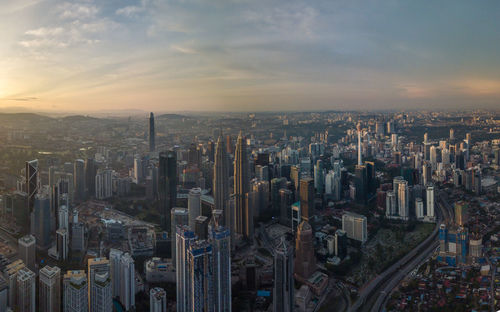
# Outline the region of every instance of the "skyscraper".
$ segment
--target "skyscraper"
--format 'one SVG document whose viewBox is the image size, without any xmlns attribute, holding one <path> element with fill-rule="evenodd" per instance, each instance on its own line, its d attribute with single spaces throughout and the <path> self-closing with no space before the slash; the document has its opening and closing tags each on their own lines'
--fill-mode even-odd
<svg viewBox="0 0 500 312">
<path fill-rule="evenodd" d="M 64 261 L 67 260 L 69 251 L 69 232 L 66 228 L 61 228 L 56 231 L 56 243 L 57 253 L 60 261 Z"/>
<path fill-rule="evenodd" d="M 28 195 L 28 208 L 29 213 L 33 212 L 35 196 L 38 192 L 38 160 L 26 161 L 26 172 L 25 170 L 26 178 L 26 192 Z"/>
<path fill-rule="evenodd" d="M 434 218 L 435 214 L 434 209 L 434 186 L 432 185 L 428 185 L 426 189 L 426 216 L 433 218 Z"/>
<path fill-rule="evenodd" d="M 238 137 L 235 154 L 234 169 L 234 180 L 235 214 L 235 232 L 244 236 L 245 236 L 247 222 L 246 217 L 248 213 L 246 205 L 246 194 L 249 190 L 248 160 L 247 152 L 246 141 L 241 132 Z"/>
<path fill-rule="evenodd" d="M 17 276 L 16 291 L 17 297 L 16 301 L 17 305 L 17 311 L 22 312 L 35 312 L 36 306 L 35 307 L 36 297 L 36 274 L 27 268 L 23 268 L 17 272 Z"/>
<path fill-rule="evenodd" d="M 229 162 L 227 153 L 224 145 L 224 141 L 222 135 L 220 135 L 217 141 L 215 153 L 214 172 L 213 190 L 215 209 L 223 211 L 224 215 L 224 224 L 227 228 L 232 229 L 232 211 L 228 208 L 229 192 L 229 174 L 228 170 Z"/>
<path fill-rule="evenodd" d="M 84 270 L 76 270 L 74 271 L 69 271 L 64 275 L 63 280 L 63 312 L 88 312 L 88 297 L 87 276 Z"/>
<path fill-rule="evenodd" d="M 110 262 L 105 258 L 94 258 L 88 260 L 88 275 L 89 285 L 88 290 L 89 312 L 106 312 L 112 310 L 112 289 L 110 271 Z"/>
<path fill-rule="evenodd" d="M 74 199 L 77 201 L 83 201 L 85 198 L 85 169 L 84 160 L 80 159 L 76 159 L 74 165 L 74 191 L 75 189 Z"/>
<path fill-rule="evenodd" d="M 179 226 L 187 226 L 189 221 L 188 222 L 189 218 L 188 209 L 176 207 L 171 210 L 171 229 L 176 229 L 178 225 Z M 171 255 L 172 263 L 175 268 L 176 265 L 176 244 L 175 240 L 176 236 L 175 234 L 171 243 Z"/>
<path fill-rule="evenodd" d="M 123 254 L 124 253 L 120 250 L 111 248 L 109 253 L 109 257 L 110 271 L 112 286 L 112 294 L 113 298 L 116 298 L 120 296 L 120 286 L 122 285 L 121 276 L 121 272 L 120 261 Z"/>
<path fill-rule="evenodd" d="M 195 219 L 199 216 L 201 215 L 201 188 L 194 188 L 189 191 L 188 196 L 188 208 L 189 220 L 188 224 L 191 229 L 194 230 L 195 228 Z"/>
<path fill-rule="evenodd" d="M 86 198 L 90 198 L 94 196 L 95 196 L 96 192 L 95 191 L 95 179 L 97 171 L 95 160 L 92 158 L 87 158 L 85 161 L 84 167 L 85 173 L 85 188 Z"/>
<path fill-rule="evenodd" d="M 150 312 L 167 312 L 167 307 L 166 302 L 167 304 L 166 294 L 165 290 L 162 288 L 156 287 L 150 289 Z"/>
<path fill-rule="evenodd" d="M 215 294 L 213 274 L 213 262 L 212 245 L 204 240 L 198 240 L 189 246 L 187 261 L 189 268 L 189 273 L 188 278 L 190 282 L 190 290 L 188 293 L 188 311 L 214 311 L 214 300 Z"/>
<path fill-rule="evenodd" d="M 46 266 L 39 271 L 39 311 L 44 312 L 56 312 L 60 311 L 61 299 L 61 292 L 60 269 L 56 266 L 52 267 Z"/>
<path fill-rule="evenodd" d="M 274 276 L 273 299 L 273 312 L 286 312 L 293 311 L 294 305 L 294 280 L 292 272 L 294 271 L 293 266 L 293 248 L 290 248 L 283 237 L 280 242 L 276 247 L 274 251 Z"/>
<path fill-rule="evenodd" d="M 50 199 L 45 196 L 46 195 L 38 194 L 35 197 L 33 219 L 35 223 L 34 234 L 35 234 L 37 246 L 43 249 L 47 249 L 50 247 L 51 221 L 50 203 Z"/>
<path fill-rule="evenodd" d="M 149 148 L 150 152 L 154 152 L 155 150 L 155 126 L 154 113 L 152 112 L 150 113 L 149 124 Z"/>
<path fill-rule="evenodd" d="M 302 220 L 309 221 L 312 216 L 314 212 L 314 179 L 310 178 L 304 178 L 300 180 L 300 204 L 301 214 Z"/>
<path fill-rule="evenodd" d="M 297 229 L 296 244 L 296 255 L 294 267 L 294 271 L 299 279 L 306 280 L 313 274 L 316 269 L 316 259 L 314 249 L 313 236 L 312 229 L 310 225 L 307 221 L 302 221 L 299 225 Z"/>
<path fill-rule="evenodd" d="M 347 212 L 342 215 L 342 230 L 346 232 L 347 237 L 361 242 L 361 243 L 365 243 L 367 240 L 367 220 L 366 216 L 361 215 L 351 212 Z"/>
<path fill-rule="evenodd" d="M 358 143 L 358 165 L 362 165 L 362 159 L 361 142 L 361 125 L 359 122 L 357 125 Z"/>
<path fill-rule="evenodd" d="M 159 156 L 158 188 L 160 204 L 160 210 L 162 213 L 162 222 L 164 229 L 170 233 L 173 238 L 176 229 L 169 229 L 170 223 L 170 210 L 176 205 L 177 193 L 177 168 L 176 153 L 172 150 L 167 152 L 161 152 Z"/>
<path fill-rule="evenodd" d="M 212 225 L 210 236 L 210 241 L 213 247 L 213 266 L 214 288 L 215 290 L 214 297 L 215 312 L 231 312 L 231 259 L 230 254 L 231 248 L 230 235 L 230 231 L 229 229 L 214 222 Z"/>
<path fill-rule="evenodd" d="M 195 239 L 194 232 L 190 230 L 188 226 L 177 226 L 176 231 L 176 299 L 177 308 L 176 311 L 181 312 L 191 312 L 190 304 L 191 282 L 189 278 L 190 274 L 190 268 L 188 264 L 188 252 L 190 245 L 194 243 Z"/>
<path fill-rule="evenodd" d="M 36 255 L 36 238 L 32 235 L 28 235 L 21 237 L 18 241 L 18 249 L 19 257 L 30 270 L 35 271 Z"/>
<path fill-rule="evenodd" d="M 129 253 L 122 254 L 120 261 L 120 282 L 121 280 L 119 299 L 120 297 L 120 301 L 127 312 L 135 308 L 135 267 L 133 259 Z"/>
</svg>

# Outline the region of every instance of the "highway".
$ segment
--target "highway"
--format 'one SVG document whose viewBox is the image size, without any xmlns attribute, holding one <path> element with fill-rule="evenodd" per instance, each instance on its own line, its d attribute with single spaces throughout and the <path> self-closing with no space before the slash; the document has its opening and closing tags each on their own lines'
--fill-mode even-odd
<svg viewBox="0 0 500 312">
<path fill-rule="evenodd" d="M 360 293 L 358 299 L 349 311 L 380 311 L 383 307 L 389 295 L 392 291 L 407 274 L 422 262 L 429 258 L 432 253 L 440 243 L 437 241 L 439 226 L 443 220 L 448 220 L 453 217 L 453 210 L 447 201 L 447 198 L 441 193 L 439 193 L 436 207 L 440 207 L 436 211 L 438 217 L 435 228 L 431 234 L 420 244 L 414 249 L 393 265 L 370 282 Z"/>
</svg>

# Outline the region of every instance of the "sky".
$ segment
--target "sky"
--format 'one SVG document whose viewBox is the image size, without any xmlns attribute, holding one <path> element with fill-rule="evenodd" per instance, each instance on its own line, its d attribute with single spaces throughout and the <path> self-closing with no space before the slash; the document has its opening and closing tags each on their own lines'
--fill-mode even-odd
<svg viewBox="0 0 500 312">
<path fill-rule="evenodd" d="M 436 0 L 405 1 L 387 0 L 315 0 L 311 1 L 273 0 L 79 0 L 72 1 L 37 0 L 0 0 L 0 107 L 24 107 L 41 110 L 66 111 L 81 111 L 134 109 L 157 111 L 213 111 L 372 110 L 389 109 L 394 110 L 500 108 L 500 1 Z"/>
</svg>

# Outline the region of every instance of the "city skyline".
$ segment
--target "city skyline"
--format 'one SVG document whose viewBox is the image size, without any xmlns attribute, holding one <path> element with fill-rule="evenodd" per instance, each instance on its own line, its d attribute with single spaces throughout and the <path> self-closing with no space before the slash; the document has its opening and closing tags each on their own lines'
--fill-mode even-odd
<svg viewBox="0 0 500 312">
<path fill-rule="evenodd" d="M 154 111 L 238 111 L 423 109 L 436 108 L 447 109 L 496 108 L 500 99 L 499 52 L 499 3 L 491 1 L 478 3 L 459 1 L 404 3 L 394 2 L 322 1 L 311 3 L 296 1 L 249 2 L 245 1 L 201 1 L 167 2 L 150 0 L 97 2 L 92 0 L 69 2 L 50 0 L 23 0 L 19 1 L 4 1 L 0 6 L 1 26 L 0 65 L 4 70 L 0 75 L 0 108 L 26 108 L 39 111 L 63 111 L 80 112 L 139 108 Z"/>
</svg>

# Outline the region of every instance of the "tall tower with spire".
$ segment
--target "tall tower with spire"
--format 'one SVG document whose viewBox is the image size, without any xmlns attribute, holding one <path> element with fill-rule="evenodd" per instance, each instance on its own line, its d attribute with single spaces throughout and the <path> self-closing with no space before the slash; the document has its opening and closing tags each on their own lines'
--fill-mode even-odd
<svg viewBox="0 0 500 312">
<path fill-rule="evenodd" d="M 154 116 L 153 112 L 150 113 L 149 124 L 149 144 L 150 152 L 154 152 L 155 150 L 155 125 Z"/>
<path fill-rule="evenodd" d="M 246 220 L 246 216 L 251 215 L 247 213 L 246 196 L 249 189 L 248 160 L 246 140 L 240 131 L 237 141 L 235 153 L 234 170 L 234 186 L 235 208 L 235 221 L 234 228 L 235 232 L 242 235 L 247 238 L 248 230 L 249 220 Z"/>
<path fill-rule="evenodd" d="M 231 224 L 231 212 L 228 205 L 229 195 L 229 184 L 228 186 L 229 179 L 228 166 L 229 162 L 225 144 L 222 134 L 218 137 L 216 145 L 214 168 L 214 179 L 213 183 L 214 191 L 213 190 L 215 209 L 223 211 L 223 222 L 226 228 L 233 230 Z"/>
<path fill-rule="evenodd" d="M 361 144 L 361 124 L 359 123 L 357 124 L 358 142 L 358 165 L 362 165 L 362 161 Z"/>
</svg>

